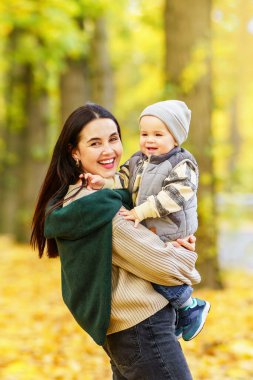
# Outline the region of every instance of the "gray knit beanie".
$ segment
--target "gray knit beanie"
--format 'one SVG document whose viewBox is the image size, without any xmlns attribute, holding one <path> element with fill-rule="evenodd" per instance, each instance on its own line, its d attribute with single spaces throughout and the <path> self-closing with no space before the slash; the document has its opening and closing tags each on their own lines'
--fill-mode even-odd
<svg viewBox="0 0 253 380">
<path fill-rule="evenodd" d="M 162 101 L 151 105 L 145 108 L 141 114 L 139 120 L 144 116 L 154 116 L 160 119 L 166 126 L 170 132 L 174 137 L 179 146 L 187 139 L 190 124 L 191 116 L 191 111 L 183 101 L 173 100 L 168 100 L 166 101 Z"/>
</svg>

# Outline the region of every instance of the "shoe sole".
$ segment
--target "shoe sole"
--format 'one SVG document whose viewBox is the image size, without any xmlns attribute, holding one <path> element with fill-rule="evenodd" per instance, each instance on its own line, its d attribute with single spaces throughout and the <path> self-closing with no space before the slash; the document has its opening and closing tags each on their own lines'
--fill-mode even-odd
<svg viewBox="0 0 253 380">
<path fill-rule="evenodd" d="M 203 329 L 206 319 L 211 307 L 210 303 L 206 301 L 206 304 L 202 314 L 202 320 L 201 324 L 198 329 L 192 337 L 188 339 L 184 339 L 184 337 L 182 338 L 186 341 L 189 341 L 196 337 L 201 331 Z"/>
</svg>

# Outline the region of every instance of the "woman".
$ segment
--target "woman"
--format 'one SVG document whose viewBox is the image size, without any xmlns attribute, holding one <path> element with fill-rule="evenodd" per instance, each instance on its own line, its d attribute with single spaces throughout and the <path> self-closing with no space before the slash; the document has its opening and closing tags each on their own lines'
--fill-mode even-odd
<svg viewBox="0 0 253 380">
<path fill-rule="evenodd" d="M 87 104 L 73 112 L 66 121 L 56 144 L 51 162 L 40 193 L 34 216 L 31 244 L 38 249 L 40 258 L 47 244 L 48 257 L 60 256 L 62 269 L 62 289 L 64 301 L 77 321 L 93 338 L 97 343 L 102 345 L 111 360 L 113 379 L 125 379 L 129 380 L 154 379 L 188 380 L 192 378 L 182 351 L 174 335 L 175 314 L 173 309 L 165 298 L 153 289 L 151 282 L 167 285 L 177 285 L 183 283 L 191 285 L 200 281 L 199 273 L 194 269 L 196 254 L 182 247 L 176 248 L 171 244 L 166 245 L 153 233 L 143 226 L 134 229 L 133 223 L 126 220 L 117 212 L 124 204 L 127 208 L 130 200 L 124 190 L 110 190 L 106 189 L 95 192 L 86 189 L 79 176 L 86 172 L 109 178 L 114 176 L 121 158 L 122 150 L 120 127 L 113 115 L 102 107 L 95 104 Z M 191 249 L 191 244 L 185 241 L 184 245 Z"/>
</svg>

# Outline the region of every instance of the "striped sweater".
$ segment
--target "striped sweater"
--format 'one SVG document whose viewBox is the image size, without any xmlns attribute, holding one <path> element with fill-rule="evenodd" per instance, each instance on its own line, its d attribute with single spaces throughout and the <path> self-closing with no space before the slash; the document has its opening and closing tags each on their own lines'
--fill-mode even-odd
<svg viewBox="0 0 253 380">
<path fill-rule="evenodd" d="M 111 315 L 110 322 L 107 334 L 114 333 L 133 326 L 144 320 L 164 307 L 169 302 L 152 288 L 151 282 L 158 283 L 165 285 L 175 285 L 184 284 L 193 285 L 200 282 L 200 276 L 195 267 L 195 263 L 198 255 L 183 248 L 175 248 L 171 243 L 164 244 L 157 235 L 153 233 L 143 226 L 139 224 L 138 228 L 134 228 L 133 223 L 125 220 L 122 216 L 116 215 L 113 219 L 113 227 L 112 278 L 112 294 Z M 92 193 L 84 189 L 75 197 L 65 203 L 65 207 L 70 202 L 83 196 L 86 196 Z M 76 189 L 74 185 L 69 187 L 69 191 L 66 197 Z"/>
</svg>

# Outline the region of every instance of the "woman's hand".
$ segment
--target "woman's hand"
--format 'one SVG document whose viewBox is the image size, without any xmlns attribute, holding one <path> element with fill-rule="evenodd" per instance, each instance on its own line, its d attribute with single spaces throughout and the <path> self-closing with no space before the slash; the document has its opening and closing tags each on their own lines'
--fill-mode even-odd
<svg viewBox="0 0 253 380">
<path fill-rule="evenodd" d="M 87 186 L 87 190 L 97 190 L 102 189 L 105 183 L 105 182 L 104 178 L 99 175 L 94 175 L 90 173 L 80 174 L 79 178 L 83 178 L 86 180 Z"/>
<path fill-rule="evenodd" d="M 187 249 L 191 251 L 195 251 L 195 249 L 196 237 L 194 235 L 190 235 L 182 239 L 178 239 L 175 241 L 171 242 L 174 247 L 178 247 L 182 246 Z"/>
</svg>

